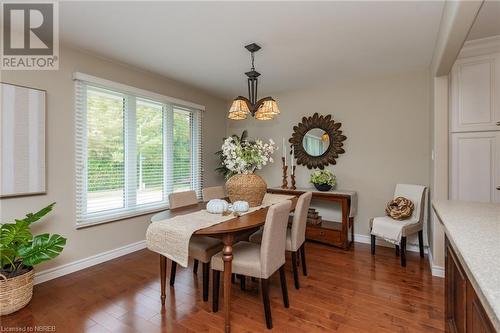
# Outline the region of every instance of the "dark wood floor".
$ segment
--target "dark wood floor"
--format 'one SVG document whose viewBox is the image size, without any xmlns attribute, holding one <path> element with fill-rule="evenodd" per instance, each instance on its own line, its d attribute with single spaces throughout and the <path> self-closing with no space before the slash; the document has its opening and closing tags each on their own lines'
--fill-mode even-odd
<svg viewBox="0 0 500 333">
<path fill-rule="evenodd" d="M 283 308 L 278 274 L 272 277 L 270 289 L 274 332 L 317 332 L 321 331 L 354 332 L 444 332 L 444 280 L 430 276 L 427 258 L 421 260 L 416 253 L 409 253 L 407 268 L 402 268 L 392 249 L 377 247 L 377 256 L 371 257 L 368 244 L 357 244 L 348 252 L 315 243 L 306 243 L 309 277 L 301 277 L 301 290 L 294 289 L 289 260 L 287 264 L 287 277 L 290 302 L 290 309 Z M 211 304 L 202 302 L 202 292 L 201 269 L 198 276 L 194 276 L 191 269 L 178 268 L 175 288 L 167 289 L 167 308 L 162 310 L 160 303 L 159 262 L 158 255 L 145 249 L 126 256 L 35 286 L 33 300 L 25 309 L 0 319 L 3 332 L 7 327 L 44 325 L 55 326 L 55 332 L 215 332 L 223 330 L 223 310 L 215 314 L 211 312 Z M 248 282 L 246 292 L 239 291 L 239 284 L 233 284 L 232 325 L 235 332 L 266 331 L 262 305 L 257 283 Z"/>
</svg>

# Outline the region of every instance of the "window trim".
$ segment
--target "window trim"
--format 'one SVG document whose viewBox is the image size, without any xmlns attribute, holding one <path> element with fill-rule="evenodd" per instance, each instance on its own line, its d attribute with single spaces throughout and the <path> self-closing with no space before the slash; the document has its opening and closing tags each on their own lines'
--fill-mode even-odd
<svg viewBox="0 0 500 333">
<path fill-rule="evenodd" d="M 146 99 L 151 99 L 160 102 L 174 104 L 185 107 L 202 111 L 205 111 L 205 106 L 200 104 L 195 103 L 172 97 L 156 93 L 146 90 L 109 80 L 97 77 L 79 72 L 75 72 L 73 75 L 73 80 L 83 81 L 83 82 L 102 87 L 103 89 L 114 90 L 121 93 L 134 95 L 137 97 L 142 97 Z"/>
<path fill-rule="evenodd" d="M 201 158 L 203 149 L 202 136 L 202 112 L 206 108 L 201 105 L 154 93 L 119 83 L 76 72 L 73 76 L 75 90 L 74 94 L 75 102 L 75 178 L 76 182 L 75 191 L 75 228 L 79 229 L 150 214 L 168 209 L 168 195 L 171 191 L 173 173 L 164 171 L 173 169 L 170 158 L 173 154 L 173 146 L 166 143 L 173 140 L 173 116 L 175 107 L 189 111 L 191 119 L 196 118 L 197 123 L 191 122 L 191 126 L 198 126 L 197 132 L 193 127 L 190 132 L 197 136 L 196 140 L 192 140 L 191 145 L 192 177 L 191 181 L 193 186 L 195 179 L 200 185 L 200 194 L 203 181 L 203 162 Z M 135 172 L 136 157 L 128 157 L 125 161 L 124 207 L 106 215 L 98 216 L 87 215 L 86 209 L 80 206 L 86 207 L 87 195 L 87 179 L 86 175 L 87 161 L 87 123 L 86 114 L 87 86 L 109 90 L 123 95 L 126 108 L 124 114 L 124 146 L 125 156 L 130 155 L 129 147 L 130 143 L 135 147 L 137 138 L 129 133 L 136 133 L 136 120 L 131 118 L 137 117 L 135 113 L 136 107 L 132 108 L 135 112 L 129 112 L 129 106 L 136 103 L 137 99 L 146 99 L 162 104 L 163 132 L 163 149 L 164 177 L 163 192 L 165 197 L 161 202 L 141 204 L 137 210 L 126 210 L 131 207 L 130 184 L 126 173 Z M 86 216 L 86 221 L 78 222 L 78 216 Z M 138 204 L 135 196 L 134 206 Z M 198 142 L 199 147 L 194 148 Z"/>
</svg>

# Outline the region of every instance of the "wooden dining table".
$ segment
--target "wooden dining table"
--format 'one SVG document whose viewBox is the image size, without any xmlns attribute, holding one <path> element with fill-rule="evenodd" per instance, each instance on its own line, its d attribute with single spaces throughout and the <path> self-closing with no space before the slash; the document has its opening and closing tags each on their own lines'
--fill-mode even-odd
<svg viewBox="0 0 500 333">
<path fill-rule="evenodd" d="M 235 216 L 231 219 L 209 227 L 201 229 L 195 232 L 194 235 L 201 235 L 221 239 L 223 243 L 223 259 L 224 263 L 223 285 L 224 314 L 225 320 L 225 332 L 230 332 L 231 328 L 231 292 L 232 284 L 231 279 L 232 273 L 233 245 L 238 236 L 253 230 L 257 231 L 265 223 L 268 207 L 263 208 L 240 216 Z M 172 218 L 179 215 L 183 215 L 196 212 L 206 208 L 206 203 L 199 203 L 194 205 L 186 206 L 168 210 L 153 215 L 151 219 L 152 223 Z M 160 271 L 161 293 L 161 301 L 164 306 L 166 297 L 166 276 L 167 258 L 160 254 Z M 293 197 L 291 209 L 293 211 L 297 202 L 297 197 Z"/>
</svg>

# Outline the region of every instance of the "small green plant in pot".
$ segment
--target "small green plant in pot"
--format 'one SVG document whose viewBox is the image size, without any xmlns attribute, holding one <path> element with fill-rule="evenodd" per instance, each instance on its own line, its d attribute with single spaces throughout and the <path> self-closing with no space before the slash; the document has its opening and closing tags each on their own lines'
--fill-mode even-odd
<svg viewBox="0 0 500 333">
<path fill-rule="evenodd" d="M 31 224 L 39 220 L 50 212 L 55 204 L 53 203 L 35 213 L 29 213 L 22 219 L 16 219 L 14 223 L 10 223 L 0 224 L 0 315 L 8 314 L 16 311 L 22 308 L 31 300 L 33 289 L 33 266 L 52 259 L 59 255 L 62 251 L 66 243 L 66 239 L 60 235 L 56 234 L 49 235 L 48 233 L 33 236 L 30 229 Z"/>
<path fill-rule="evenodd" d="M 333 187 L 336 185 L 336 176 L 331 172 L 327 170 L 317 170 L 312 173 L 310 177 L 310 182 L 315 186 L 317 190 L 322 191 L 329 191 Z"/>
</svg>

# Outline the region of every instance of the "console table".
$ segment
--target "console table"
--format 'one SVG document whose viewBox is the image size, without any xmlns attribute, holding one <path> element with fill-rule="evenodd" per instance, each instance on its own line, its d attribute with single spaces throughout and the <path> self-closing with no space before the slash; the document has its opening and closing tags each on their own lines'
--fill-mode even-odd
<svg viewBox="0 0 500 333">
<path fill-rule="evenodd" d="M 354 220 L 357 210 L 357 194 L 355 191 L 343 190 L 336 190 L 323 192 L 308 188 L 299 188 L 295 190 L 278 188 L 270 188 L 266 191 L 270 193 L 283 194 L 300 195 L 305 192 L 312 191 L 312 199 L 320 200 L 339 203 L 342 211 L 342 221 L 333 221 L 323 220 L 320 224 L 316 225 L 308 224 L 306 228 L 306 239 L 323 243 L 338 247 L 347 250 L 354 240 Z"/>
</svg>

